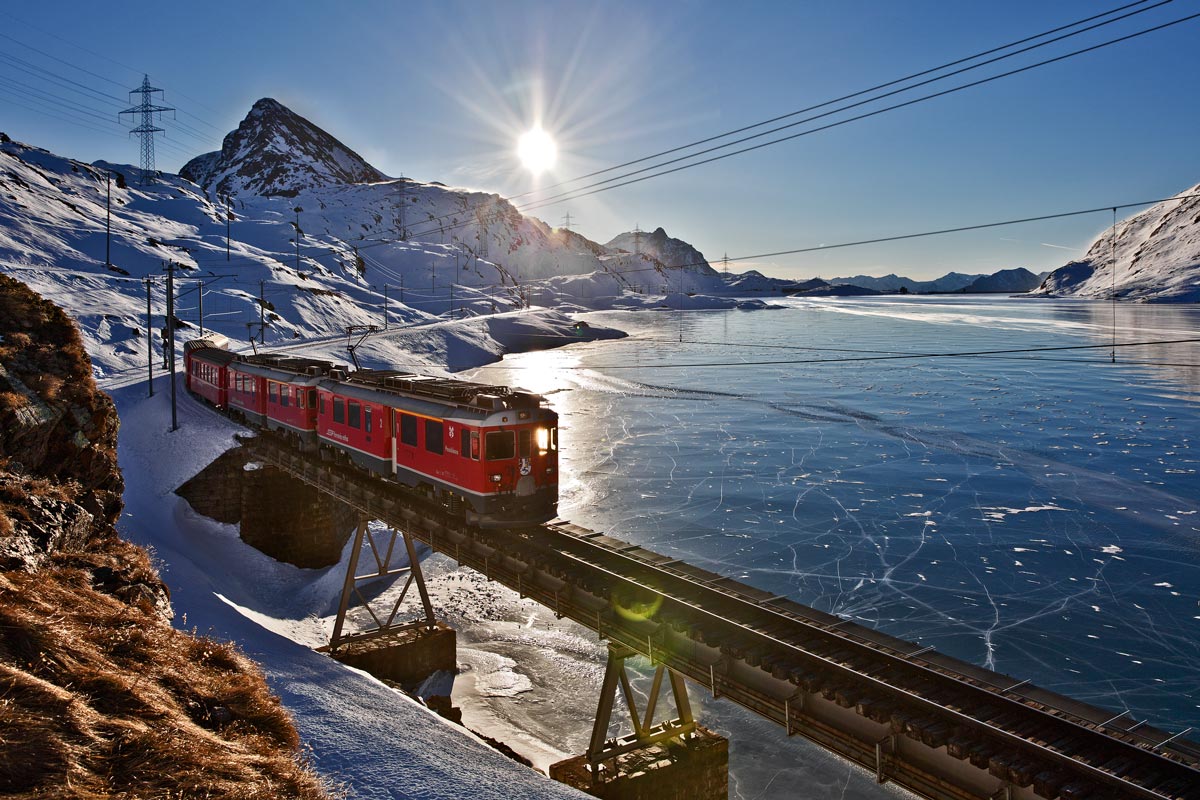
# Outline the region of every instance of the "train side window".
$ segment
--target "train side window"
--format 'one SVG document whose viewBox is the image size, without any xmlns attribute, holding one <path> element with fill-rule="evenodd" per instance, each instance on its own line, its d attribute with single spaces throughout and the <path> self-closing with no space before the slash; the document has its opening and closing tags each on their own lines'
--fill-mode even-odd
<svg viewBox="0 0 1200 800">
<path fill-rule="evenodd" d="M 364 429 L 366 433 L 372 433 L 372 407 L 369 405 L 364 405 Z"/>
<path fill-rule="evenodd" d="M 268 401 L 271 403 L 278 403 L 278 385 L 272 381 L 268 381 Z"/>
<path fill-rule="evenodd" d="M 417 418 L 408 414 L 400 414 L 400 439 L 402 444 L 408 445 L 413 447 L 417 446 Z"/>
<path fill-rule="evenodd" d="M 348 403 L 348 418 L 347 423 L 352 427 L 357 428 L 361 428 L 361 404 L 357 401 L 351 399 Z"/>
<path fill-rule="evenodd" d="M 551 427 L 550 430 L 550 449 L 555 452 L 558 448 L 558 431 L 557 427 Z"/>
<path fill-rule="evenodd" d="M 314 408 L 317 404 L 317 393 L 316 389 L 311 388 L 307 390 L 307 404 L 309 408 Z M 322 413 L 323 411 L 323 403 L 322 405 Z"/>
<path fill-rule="evenodd" d="M 290 404 L 290 387 L 287 385 L 280 385 L 279 391 L 280 403 L 281 407 L 288 407 Z"/>
<path fill-rule="evenodd" d="M 485 444 L 485 456 L 488 461 L 511 459 L 515 452 L 515 437 L 513 431 L 494 431 L 486 433 Z"/>
<path fill-rule="evenodd" d="M 333 418 L 335 423 L 344 424 L 345 422 L 345 400 L 339 397 L 334 397 L 333 402 Z"/>
<path fill-rule="evenodd" d="M 319 395 L 319 414 L 324 415 L 326 411 L 325 395 Z"/>
<path fill-rule="evenodd" d="M 434 453 L 439 455 L 443 453 L 443 445 L 444 427 L 442 421 L 432 420 L 425 420 L 425 447 L 428 452 Z"/>
<path fill-rule="evenodd" d="M 518 432 L 519 457 L 525 459 L 530 458 L 532 449 L 532 432 L 528 429 L 523 429 Z"/>
</svg>

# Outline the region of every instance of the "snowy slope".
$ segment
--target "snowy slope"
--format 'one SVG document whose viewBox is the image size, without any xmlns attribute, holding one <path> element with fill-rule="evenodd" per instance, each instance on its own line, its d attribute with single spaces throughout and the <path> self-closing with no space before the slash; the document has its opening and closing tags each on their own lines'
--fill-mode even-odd
<svg viewBox="0 0 1200 800">
<path fill-rule="evenodd" d="M 162 381 L 154 398 L 146 399 L 143 385 L 113 391 L 122 420 L 118 453 L 126 484 L 122 535 L 152 549 L 171 590 L 178 623 L 239 644 L 262 667 L 270 685 L 293 716 L 306 749 L 320 775 L 346 790 L 348 798 L 444 800 L 468 796 L 482 800 L 583 797 L 578 793 L 513 762 L 395 690 L 312 649 L 328 635 L 328 613 L 341 587 L 348 551 L 341 564 L 322 570 L 304 570 L 274 561 L 241 541 L 235 528 L 198 516 L 172 490 L 233 444 L 238 427 L 181 393 L 179 432 L 167 432 L 168 394 Z"/>
<path fill-rule="evenodd" d="M 1110 298 L 1115 284 L 1117 298 L 1155 302 L 1200 302 L 1200 183 L 1165 201 L 1120 222 L 1114 229 L 1105 232 L 1094 241 L 1083 258 L 1068 264 L 1051 273 L 1033 293 L 1050 296 L 1073 296 L 1091 298 Z"/>
</svg>

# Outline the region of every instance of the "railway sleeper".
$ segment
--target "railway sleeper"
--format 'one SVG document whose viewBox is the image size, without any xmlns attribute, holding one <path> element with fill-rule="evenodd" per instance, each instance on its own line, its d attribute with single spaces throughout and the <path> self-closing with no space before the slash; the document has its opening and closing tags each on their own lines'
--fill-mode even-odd
<svg viewBox="0 0 1200 800">
<path fill-rule="evenodd" d="M 1011 763 L 1009 768 L 1010 780 L 1017 785 L 1024 788 L 1031 786 L 1036 775 L 1045 769 L 1046 764 L 1027 758 L 1019 758 Z"/>
<path fill-rule="evenodd" d="M 890 722 L 891 715 L 895 708 L 894 702 L 886 701 L 876 701 L 869 708 L 866 715 L 874 722 L 886 724 Z"/>
<path fill-rule="evenodd" d="M 844 687 L 837 690 L 834 698 L 837 705 L 843 708 L 847 708 L 856 707 L 858 699 L 861 695 L 858 687 L 850 686 Z"/>
<path fill-rule="evenodd" d="M 1050 769 L 1039 773 L 1034 777 L 1033 786 L 1035 794 L 1047 800 L 1053 800 L 1059 796 L 1061 788 L 1069 781 L 1069 774 L 1063 771 Z"/>
<path fill-rule="evenodd" d="M 968 757 L 972 765 L 980 769 L 990 769 L 990 762 L 992 755 L 998 752 L 999 748 L 996 744 L 988 740 L 982 740 L 975 743 L 970 747 Z"/>
<path fill-rule="evenodd" d="M 974 740 L 960 734 L 955 734 L 948 739 L 946 745 L 948 755 L 958 760 L 963 760 L 968 757 L 970 748 L 974 744 Z"/>
<path fill-rule="evenodd" d="M 922 729 L 920 738 L 925 745 L 934 748 L 942 747 L 947 741 L 950 735 L 950 726 L 943 722 L 938 721 Z"/>
<path fill-rule="evenodd" d="M 1063 785 L 1059 791 L 1060 797 L 1064 800 L 1086 800 L 1093 797 L 1095 793 L 1095 789 L 1094 785 L 1086 781 L 1080 780 L 1074 780 Z"/>
</svg>

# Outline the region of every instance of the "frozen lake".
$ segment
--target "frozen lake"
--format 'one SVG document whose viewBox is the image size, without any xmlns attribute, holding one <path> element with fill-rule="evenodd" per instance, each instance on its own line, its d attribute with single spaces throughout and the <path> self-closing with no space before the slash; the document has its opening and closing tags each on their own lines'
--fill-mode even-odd
<svg viewBox="0 0 1200 800">
<path fill-rule="evenodd" d="M 1200 365 L 1200 343 L 1118 348 L 1111 364 L 1112 307 L 1101 303 L 996 299 L 893 297 L 782 301 L 785 311 L 596 313 L 587 318 L 631 332 L 629 339 L 515 356 L 472 375 L 546 393 L 562 418 L 562 516 L 582 525 L 686 559 L 802 602 L 1041 685 L 1176 730 L 1200 724 Z M 1200 338 L 1200 307 L 1117 306 L 1117 343 Z M 907 360 L 871 360 L 881 355 L 1063 347 L 1105 344 L 1104 349 Z"/>
</svg>

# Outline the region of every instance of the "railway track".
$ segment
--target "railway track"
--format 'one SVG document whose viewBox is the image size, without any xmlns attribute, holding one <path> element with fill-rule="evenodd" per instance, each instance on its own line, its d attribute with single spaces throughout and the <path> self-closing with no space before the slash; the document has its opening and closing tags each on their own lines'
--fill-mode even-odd
<svg viewBox="0 0 1200 800">
<path fill-rule="evenodd" d="M 632 544 L 561 521 L 514 531 L 480 530 L 396 493 L 392 484 L 324 463 L 261 437 L 249 445 L 258 456 L 371 517 L 408 531 L 429 546 L 614 641 L 666 665 L 703 687 L 828 748 L 925 797 L 950 800 L 986 797 L 1079 800 L 1200 800 L 1200 748 L 1195 743 L 1015 679 L 974 666 Z"/>
<path fill-rule="evenodd" d="M 1155 738 L 1119 725 L 1108 714 L 1103 720 L 1066 708 L 1048 693 L 933 653 L 927 648 L 908 643 L 691 566 L 568 523 L 552 523 L 523 533 L 548 547 L 662 595 L 671 602 L 665 609 L 669 620 L 672 606 L 714 621 L 713 628 L 734 627 L 738 633 L 720 649 L 728 655 L 753 659 L 764 671 L 786 676 L 810 692 L 840 678 L 843 696 L 869 700 L 873 689 L 900 695 L 900 703 L 865 703 L 864 715 L 911 727 L 926 740 L 943 743 L 978 762 L 986 748 L 979 738 L 953 734 L 954 726 L 965 726 L 1030 753 L 1030 762 L 1006 765 L 1020 785 L 1030 785 L 1043 773 L 1045 788 L 1057 783 L 1052 764 L 1066 764 L 1091 776 L 1097 785 L 1059 793 L 1066 798 L 1097 796 L 1092 788 L 1111 787 L 1117 797 L 1200 798 L 1200 751 L 1183 742 L 1172 752 L 1160 748 L 1180 739 L 1163 733 Z M 902 702 L 940 719 L 923 723 L 896 708 Z M 824 680 L 812 671 L 813 665 L 836 677 Z"/>
</svg>

